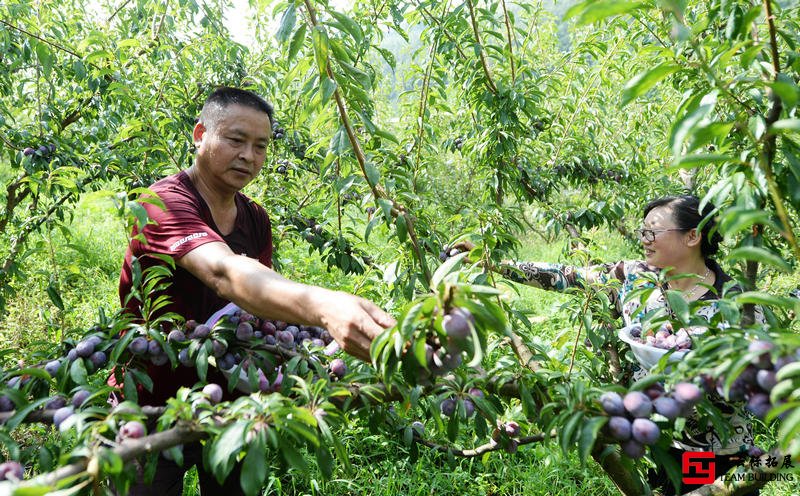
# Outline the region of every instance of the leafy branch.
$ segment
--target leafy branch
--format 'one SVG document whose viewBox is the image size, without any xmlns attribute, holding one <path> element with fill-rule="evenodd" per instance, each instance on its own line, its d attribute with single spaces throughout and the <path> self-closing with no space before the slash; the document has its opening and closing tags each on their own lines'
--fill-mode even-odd
<svg viewBox="0 0 800 496">
<path fill-rule="evenodd" d="M 367 170 L 367 160 L 362 148 L 353 128 L 344 99 L 338 86 L 332 91 L 341 120 L 362 173 L 371 190 L 377 207 L 380 208 L 380 199 L 388 200 L 391 204 L 391 217 L 403 218 L 414 253 L 423 272 L 426 287 L 431 279 L 431 274 L 423 251 L 415 230 L 415 220 L 405 206 L 390 198 L 382 187 L 374 182 Z M 309 0 L 304 0 L 310 23 L 315 29 L 319 29 L 319 25 L 314 8 Z M 324 64 L 325 75 L 332 81 L 337 81 L 329 59 L 326 57 Z"/>
</svg>

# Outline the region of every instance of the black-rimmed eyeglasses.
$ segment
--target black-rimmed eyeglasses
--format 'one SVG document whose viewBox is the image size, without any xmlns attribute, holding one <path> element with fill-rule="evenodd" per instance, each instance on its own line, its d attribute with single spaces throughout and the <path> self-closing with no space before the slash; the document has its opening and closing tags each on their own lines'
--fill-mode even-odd
<svg viewBox="0 0 800 496">
<path fill-rule="evenodd" d="M 687 229 L 680 228 L 658 229 L 653 229 L 641 228 L 634 231 L 642 242 L 650 242 L 654 241 L 657 233 L 673 231 L 686 231 Z"/>
</svg>

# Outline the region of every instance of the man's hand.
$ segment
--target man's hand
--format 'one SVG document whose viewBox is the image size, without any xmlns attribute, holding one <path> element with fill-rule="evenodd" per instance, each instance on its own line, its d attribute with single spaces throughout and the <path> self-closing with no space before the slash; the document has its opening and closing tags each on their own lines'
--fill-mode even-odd
<svg viewBox="0 0 800 496">
<path fill-rule="evenodd" d="M 322 326 L 326 328 L 347 353 L 366 361 L 370 359 L 369 351 L 372 340 L 376 337 L 385 329 L 395 325 L 395 319 L 371 302 L 365 299 L 343 292 L 323 290 L 319 296 L 317 311 L 322 321 Z"/>
</svg>

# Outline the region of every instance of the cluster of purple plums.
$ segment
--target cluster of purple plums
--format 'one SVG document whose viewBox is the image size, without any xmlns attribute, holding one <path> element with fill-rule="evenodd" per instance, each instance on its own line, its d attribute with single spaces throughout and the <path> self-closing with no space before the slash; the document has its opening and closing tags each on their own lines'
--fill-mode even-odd
<svg viewBox="0 0 800 496">
<path fill-rule="evenodd" d="M 645 447 L 656 443 L 661 435 L 661 431 L 653 416 L 657 414 L 671 422 L 680 417 L 686 417 L 690 415 L 694 407 L 703 397 L 702 389 L 692 383 L 682 382 L 676 384 L 668 394 L 660 384 L 655 384 L 643 391 L 632 391 L 622 396 L 615 392 L 605 392 L 599 399 L 602 408 L 610 417 L 605 427 L 607 433 L 611 438 L 620 443 L 623 453 L 632 458 L 641 458 L 645 453 Z"/>
<path fill-rule="evenodd" d="M 671 323 L 667 322 L 662 324 L 658 331 L 649 330 L 643 334 L 641 326 L 632 327 L 630 333 L 635 340 L 643 344 L 666 350 L 674 349 L 681 351 L 690 349 L 692 345 L 692 340 L 687 330 L 682 328 L 675 332 Z"/>
<path fill-rule="evenodd" d="M 460 307 L 452 307 L 442 320 L 442 327 L 447 338 L 443 340 L 437 333 L 428 337 L 424 346 L 427 368 L 433 375 L 442 375 L 458 367 L 462 362 L 462 353 L 467 347 L 472 336 L 472 330 L 475 325 L 475 318 L 468 309 Z"/>
<path fill-rule="evenodd" d="M 38 155 L 43 156 L 47 156 L 55 152 L 57 146 L 53 143 L 45 145 L 41 145 L 36 148 L 31 147 L 27 147 L 23 149 L 23 155 L 27 156 L 31 156 L 38 153 Z"/>
<path fill-rule="evenodd" d="M 793 392 L 798 388 L 794 381 L 800 376 L 800 351 L 778 357 L 773 361 L 772 356 L 776 349 L 774 343 L 764 340 L 755 340 L 748 345 L 748 353 L 752 355 L 750 362 L 730 385 L 729 389 L 725 391 L 725 378 L 721 377 L 715 382 L 710 377 L 703 377 L 704 381 L 720 395 L 730 401 L 745 401 L 747 410 L 760 419 L 764 419 L 773 406 L 780 406 L 786 402 L 784 398 Z M 783 418 L 791 412 L 785 410 L 778 418 Z"/>
</svg>

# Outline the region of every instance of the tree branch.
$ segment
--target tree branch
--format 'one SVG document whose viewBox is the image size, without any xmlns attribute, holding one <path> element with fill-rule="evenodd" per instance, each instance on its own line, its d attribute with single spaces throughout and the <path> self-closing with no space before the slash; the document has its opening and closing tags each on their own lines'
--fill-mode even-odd
<svg viewBox="0 0 800 496">
<path fill-rule="evenodd" d="M 493 80 L 484 49 L 481 42 L 480 35 L 474 12 L 474 8 L 472 0 L 467 0 L 466 2 L 469 11 L 471 24 L 473 29 L 475 40 L 479 48 L 479 56 L 480 60 L 486 80 L 486 84 L 489 90 L 494 94 L 496 94 L 498 90 Z"/>
<path fill-rule="evenodd" d="M 425 439 L 414 433 L 414 441 L 418 443 L 442 453 L 450 453 L 456 456 L 467 458 L 477 457 L 489 452 L 503 450 L 506 448 L 492 439 L 489 442 L 471 449 L 457 449 L 450 446 L 441 445 Z M 532 436 L 522 437 L 515 441 L 517 446 L 539 442 L 549 438 L 543 434 L 538 434 Z M 554 437 L 554 433 L 549 437 Z"/>
</svg>

